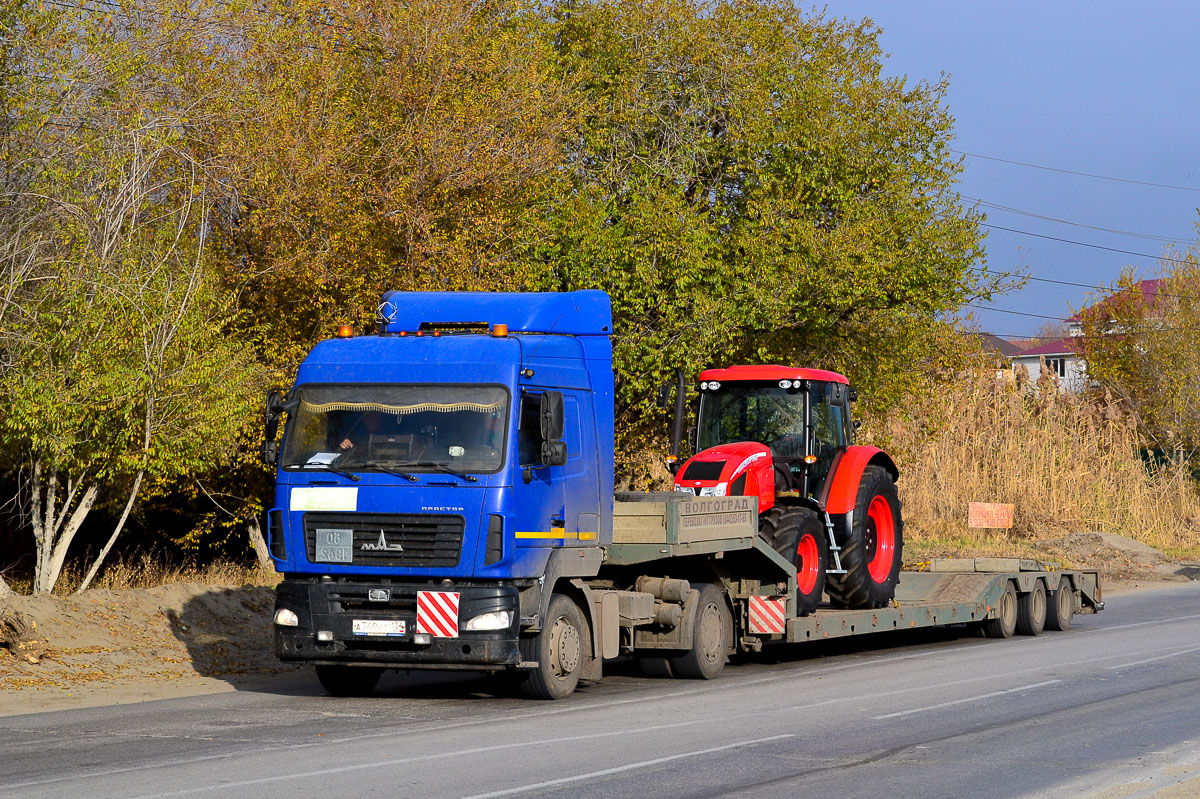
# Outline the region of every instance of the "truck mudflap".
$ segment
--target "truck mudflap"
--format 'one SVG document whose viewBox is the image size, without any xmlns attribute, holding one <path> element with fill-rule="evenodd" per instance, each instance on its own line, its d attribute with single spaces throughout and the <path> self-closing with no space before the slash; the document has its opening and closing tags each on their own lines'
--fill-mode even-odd
<svg viewBox="0 0 1200 799">
<path fill-rule="evenodd" d="M 276 655 L 283 661 L 319 664 L 364 664 L 395 668 L 488 669 L 515 666 L 521 662 L 518 644 L 519 602 L 517 587 L 500 585 L 343 581 L 314 578 L 289 578 L 280 583 L 276 591 L 275 638 Z M 494 627 L 504 621 L 507 612 L 507 626 L 485 630 L 467 629 L 472 620 L 484 616 Z"/>
</svg>

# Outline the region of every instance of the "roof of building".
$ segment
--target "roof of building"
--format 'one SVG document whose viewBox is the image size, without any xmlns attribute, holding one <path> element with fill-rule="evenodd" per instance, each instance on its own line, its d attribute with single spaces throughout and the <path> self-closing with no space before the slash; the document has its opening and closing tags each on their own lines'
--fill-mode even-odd
<svg viewBox="0 0 1200 799">
<path fill-rule="evenodd" d="M 1079 356 L 1078 341 L 1070 338 L 1065 338 L 1041 344 L 1037 346 L 1022 350 L 1013 357 L 1020 358 L 1050 355 L 1062 355 Z"/>
<path fill-rule="evenodd" d="M 1006 357 L 1011 357 L 1018 354 L 1021 350 L 1021 347 L 995 335 L 984 332 L 970 334 L 977 339 L 982 349 L 988 352 L 994 352 Z"/>
<path fill-rule="evenodd" d="M 1160 279 L 1139 280 L 1135 287 L 1141 294 L 1142 300 L 1148 307 L 1156 304 L 1164 281 Z M 1087 310 L 1095 310 L 1104 308 L 1112 304 L 1123 292 L 1118 290 L 1098 302 Z M 1077 314 L 1064 321 L 1071 322 L 1081 322 L 1080 316 Z"/>
</svg>

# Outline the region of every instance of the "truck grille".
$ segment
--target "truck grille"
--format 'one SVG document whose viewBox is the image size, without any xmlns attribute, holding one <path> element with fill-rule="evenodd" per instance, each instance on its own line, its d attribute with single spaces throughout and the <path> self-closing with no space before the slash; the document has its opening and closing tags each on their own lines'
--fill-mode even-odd
<svg viewBox="0 0 1200 799">
<path fill-rule="evenodd" d="M 361 566 L 404 567 L 454 567 L 459 563 L 465 527 L 464 517 L 456 515 L 410 514 L 319 513 L 310 512 L 304 515 L 305 540 L 308 559 L 312 563 L 330 562 Z M 352 531 L 351 560 L 317 560 L 317 529 Z"/>
</svg>

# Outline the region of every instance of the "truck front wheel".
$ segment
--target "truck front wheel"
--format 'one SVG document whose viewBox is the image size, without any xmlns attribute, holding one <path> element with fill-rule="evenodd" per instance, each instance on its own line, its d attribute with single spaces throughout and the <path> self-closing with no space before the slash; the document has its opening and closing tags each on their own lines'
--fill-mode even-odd
<svg viewBox="0 0 1200 799">
<path fill-rule="evenodd" d="M 315 669 L 319 682 L 329 695 L 337 697 L 360 697 L 369 696 L 375 689 L 384 670 L 382 668 L 330 665 L 316 665 Z"/>
<path fill-rule="evenodd" d="M 727 660 L 733 641 L 733 624 L 732 615 L 722 590 L 715 584 L 706 584 L 699 587 L 698 605 L 693 627 L 692 648 L 684 653 L 670 659 L 672 673 L 677 677 L 691 679 L 713 679 L 721 673 Z"/>
<path fill-rule="evenodd" d="M 533 636 L 521 639 L 519 643 L 523 660 L 537 662 L 537 667 L 527 672 L 521 685 L 522 692 L 531 697 L 542 699 L 562 699 L 574 692 L 591 651 L 590 630 L 578 605 L 564 594 L 554 594 L 550 601 L 545 621 L 540 632 Z"/>
</svg>

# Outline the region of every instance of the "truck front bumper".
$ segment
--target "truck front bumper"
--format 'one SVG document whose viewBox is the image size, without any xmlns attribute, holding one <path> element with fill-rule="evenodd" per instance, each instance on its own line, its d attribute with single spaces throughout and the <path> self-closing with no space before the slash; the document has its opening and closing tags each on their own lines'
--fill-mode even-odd
<svg viewBox="0 0 1200 799">
<path fill-rule="evenodd" d="M 320 664 L 364 664 L 403 669 L 436 668 L 491 669 L 517 666 L 521 661 L 518 644 L 519 626 L 519 595 L 517 587 L 492 584 L 403 583 L 292 577 L 279 584 L 276 594 L 275 650 L 281 661 Z M 418 594 L 423 592 L 458 595 L 457 630 L 442 622 L 438 630 L 427 623 L 418 629 Z M 463 629 L 470 620 L 482 614 L 508 611 L 511 621 L 505 629 L 481 631 Z M 280 610 L 292 611 L 298 622 L 293 626 L 278 624 Z M 387 635 L 378 631 L 386 626 Z"/>
</svg>

